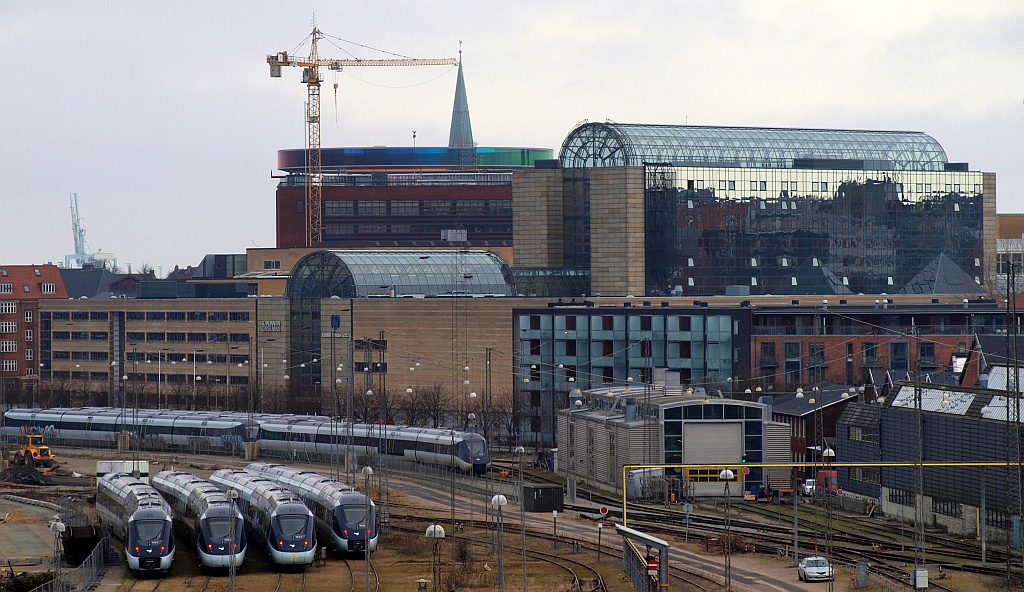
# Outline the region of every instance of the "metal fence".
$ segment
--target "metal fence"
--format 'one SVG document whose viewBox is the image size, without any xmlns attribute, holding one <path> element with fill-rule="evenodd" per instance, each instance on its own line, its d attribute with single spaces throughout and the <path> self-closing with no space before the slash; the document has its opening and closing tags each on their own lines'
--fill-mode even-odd
<svg viewBox="0 0 1024 592">
<path fill-rule="evenodd" d="M 89 590 L 101 580 L 110 562 L 111 550 L 109 537 L 104 537 L 96 546 L 88 558 L 77 568 L 62 571 L 56 575 L 55 579 L 31 590 L 30 592 L 75 592 Z"/>
</svg>

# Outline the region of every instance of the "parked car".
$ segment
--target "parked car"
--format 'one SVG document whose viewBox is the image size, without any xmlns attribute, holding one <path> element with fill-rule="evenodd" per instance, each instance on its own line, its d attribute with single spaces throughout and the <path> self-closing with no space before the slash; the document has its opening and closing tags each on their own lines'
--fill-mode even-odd
<svg viewBox="0 0 1024 592">
<path fill-rule="evenodd" d="M 809 497 L 814 495 L 816 487 L 815 479 L 805 479 L 802 488 L 802 494 Z"/>
<path fill-rule="evenodd" d="M 825 581 L 834 579 L 834 572 L 828 561 L 825 557 L 817 556 L 807 556 L 798 564 L 798 578 L 802 581 Z"/>
</svg>

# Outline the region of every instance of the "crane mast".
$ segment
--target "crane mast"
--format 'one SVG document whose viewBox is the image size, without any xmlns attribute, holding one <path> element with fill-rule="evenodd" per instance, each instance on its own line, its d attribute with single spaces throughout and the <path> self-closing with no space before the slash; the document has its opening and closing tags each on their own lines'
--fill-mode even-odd
<svg viewBox="0 0 1024 592">
<path fill-rule="evenodd" d="M 281 67 L 286 66 L 303 68 L 302 81 L 307 87 L 306 120 L 307 129 L 306 148 L 307 153 L 306 246 L 312 246 L 322 243 L 322 160 L 320 126 L 320 68 L 326 67 L 332 70 L 340 70 L 347 66 L 403 66 L 458 65 L 456 58 L 422 59 L 323 59 L 319 57 L 317 44 L 324 34 L 314 26 L 311 36 L 311 46 L 308 58 L 303 60 L 284 52 L 267 55 L 267 62 L 270 66 L 271 77 L 281 77 Z"/>
</svg>

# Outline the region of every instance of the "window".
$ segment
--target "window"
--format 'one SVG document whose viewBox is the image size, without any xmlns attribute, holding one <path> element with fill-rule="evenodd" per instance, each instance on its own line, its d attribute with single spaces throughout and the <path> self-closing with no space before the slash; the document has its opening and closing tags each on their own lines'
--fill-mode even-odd
<svg viewBox="0 0 1024 592">
<path fill-rule="evenodd" d="M 876 485 L 880 484 L 880 472 L 877 468 L 861 467 L 851 467 L 850 472 L 850 479 L 854 481 L 858 481 Z"/>
<path fill-rule="evenodd" d="M 18 361 L 11 359 L 3 359 L 3 372 L 16 372 L 18 369 Z"/>
<path fill-rule="evenodd" d="M 0 333 L 14 333 L 18 331 L 17 324 L 16 322 L 6 321 L 1 323 L 0 324 Z"/>
<path fill-rule="evenodd" d="M 33 311 L 29 310 L 25 311 L 25 322 L 28 323 L 32 323 L 33 321 Z"/>
<path fill-rule="evenodd" d="M 890 489 L 888 493 L 888 502 L 911 507 L 915 506 L 915 501 L 916 497 L 914 492 L 905 490 L 895 489 Z"/>
<path fill-rule="evenodd" d="M 182 322 L 186 321 L 186 314 L 183 312 L 167 312 L 167 321 L 172 322 Z"/>
<path fill-rule="evenodd" d="M 767 191 L 767 182 L 765 181 L 760 181 L 759 184 L 759 190 L 762 191 Z"/>
<path fill-rule="evenodd" d="M 28 342 L 32 342 L 33 340 L 33 330 L 28 329 L 30 330 L 25 330 L 25 341 Z"/>
<path fill-rule="evenodd" d="M 56 284 L 52 282 L 44 282 L 40 284 L 41 293 L 46 294 L 56 294 Z"/>
<path fill-rule="evenodd" d="M 228 312 L 210 312 L 208 315 L 208 322 L 224 322 L 228 321 L 229 317 Z"/>
<path fill-rule="evenodd" d="M 108 321 L 108 313 L 104 311 L 98 311 L 96 312 L 90 312 L 90 319 L 94 321 Z"/>
<path fill-rule="evenodd" d="M 13 283 L 0 283 L 0 294 L 13 294 Z"/>
<path fill-rule="evenodd" d="M 821 182 L 821 191 L 823 192 L 827 192 L 828 190 L 828 183 L 826 182 Z"/>
<path fill-rule="evenodd" d="M 752 191 L 756 191 L 757 189 L 757 182 L 755 181 L 750 181 L 750 190 Z"/>
<path fill-rule="evenodd" d="M 250 318 L 249 312 L 230 312 L 230 320 L 234 322 L 248 322 Z"/>
<path fill-rule="evenodd" d="M 264 260 L 263 265 L 263 270 L 277 270 L 281 269 L 281 264 L 280 260 Z"/>
<path fill-rule="evenodd" d="M 728 189 L 731 190 L 735 190 L 736 188 L 736 186 L 735 181 L 730 180 L 729 182 L 728 180 Z"/>
<path fill-rule="evenodd" d="M 17 352 L 17 341 L 2 341 L 0 344 L 0 352 Z"/>
<path fill-rule="evenodd" d="M 34 360 L 34 350 L 30 348 L 26 348 L 25 353 L 25 360 L 30 361 Z"/>
<path fill-rule="evenodd" d="M 140 311 L 130 311 L 126 313 L 126 319 L 129 321 L 145 321 L 145 313 Z"/>
<path fill-rule="evenodd" d="M 161 322 L 166 320 L 166 314 L 163 312 L 146 312 L 146 320 L 152 322 L 156 321 Z"/>
<path fill-rule="evenodd" d="M 849 440 L 877 444 L 879 443 L 879 434 L 877 429 L 862 427 L 864 426 L 850 426 L 849 436 Z"/>
<path fill-rule="evenodd" d="M 6 301 L 4 302 L 0 302 L 0 314 L 13 314 L 17 312 L 17 302 L 11 301 Z"/>
</svg>

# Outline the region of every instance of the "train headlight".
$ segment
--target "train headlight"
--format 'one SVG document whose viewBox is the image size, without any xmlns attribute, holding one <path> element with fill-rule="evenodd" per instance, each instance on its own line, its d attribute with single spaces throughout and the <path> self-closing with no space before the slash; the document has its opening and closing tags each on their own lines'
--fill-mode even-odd
<svg viewBox="0 0 1024 592">
<path fill-rule="evenodd" d="M 208 550 L 211 550 L 212 552 L 212 544 L 210 543 L 208 543 Z"/>
<path fill-rule="evenodd" d="M 343 535 L 347 537 L 349 533 L 348 529 L 343 529 L 342 532 Z"/>
<path fill-rule="evenodd" d="M 308 540 L 304 540 L 303 543 L 304 547 L 308 547 L 309 544 Z"/>
<path fill-rule="evenodd" d="M 136 545 L 134 549 L 136 553 L 140 552 L 140 547 Z"/>
<path fill-rule="evenodd" d="M 166 549 L 166 547 L 162 545 L 161 544 L 160 550 L 162 554 Z"/>
<path fill-rule="evenodd" d="M 283 541 L 279 541 L 278 544 L 279 544 L 279 548 L 283 549 L 284 543 Z"/>
</svg>

